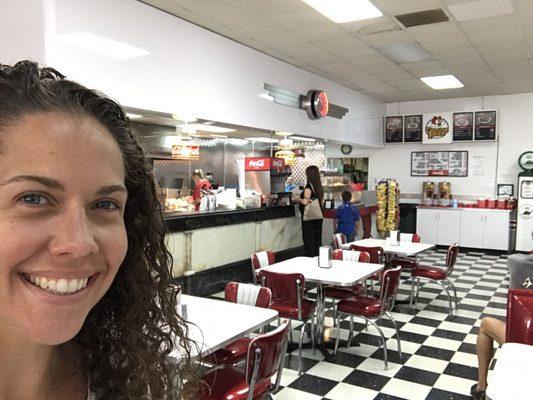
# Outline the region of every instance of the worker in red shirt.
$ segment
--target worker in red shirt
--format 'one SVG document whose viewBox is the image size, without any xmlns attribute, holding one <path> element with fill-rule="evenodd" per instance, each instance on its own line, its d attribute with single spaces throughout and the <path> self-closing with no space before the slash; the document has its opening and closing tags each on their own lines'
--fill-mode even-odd
<svg viewBox="0 0 533 400">
<path fill-rule="evenodd" d="M 211 185 L 208 180 L 204 178 L 202 169 L 195 169 L 192 175 L 192 178 L 195 183 L 193 194 L 193 203 L 195 206 L 195 210 L 197 211 L 199 210 L 202 196 L 201 190 L 207 190 L 211 188 Z"/>
</svg>

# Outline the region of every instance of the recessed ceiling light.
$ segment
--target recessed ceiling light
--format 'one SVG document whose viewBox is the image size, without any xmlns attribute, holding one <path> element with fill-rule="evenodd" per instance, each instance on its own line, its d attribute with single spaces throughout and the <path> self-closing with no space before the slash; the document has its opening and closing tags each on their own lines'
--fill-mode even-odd
<svg viewBox="0 0 533 400">
<path fill-rule="evenodd" d="M 460 88 L 464 87 L 464 84 L 458 80 L 455 76 L 451 75 L 444 75 L 440 76 L 434 76 L 424 77 L 420 78 L 423 82 L 432 88 L 438 90 L 445 89 Z"/>
<path fill-rule="evenodd" d="M 433 57 L 417 43 L 411 43 L 407 44 L 401 44 L 383 47 L 378 49 L 380 51 L 390 58 L 394 61 L 401 64 L 406 63 L 416 62 L 429 61 L 433 60 Z"/>
<path fill-rule="evenodd" d="M 121 42 L 86 32 L 75 32 L 60 36 L 60 41 L 81 49 L 86 50 L 112 58 L 122 60 L 141 57 L 149 54 L 149 52 L 143 49 Z"/>
<path fill-rule="evenodd" d="M 278 139 L 274 139 L 263 137 L 249 137 L 244 139 L 255 142 L 270 143 L 278 143 L 279 141 Z"/>
<path fill-rule="evenodd" d="M 138 119 L 143 117 L 142 115 L 133 113 L 126 113 L 126 116 L 131 119 Z"/>
<path fill-rule="evenodd" d="M 293 139 L 295 141 L 300 141 L 315 142 L 316 140 L 311 138 L 296 136 L 292 136 L 291 139 Z"/>
<path fill-rule="evenodd" d="M 259 97 L 270 101 L 274 101 L 274 98 L 267 93 L 262 93 L 257 96 Z"/>
<path fill-rule="evenodd" d="M 383 15 L 381 11 L 374 6 L 369 0 L 302 0 L 307 4 L 336 23 L 344 23 L 353 21 L 369 19 L 379 17 Z"/>
<path fill-rule="evenodd" d="M 213 125 L 195 124 L 186 124 L 184 125 L 178 125 L 182 128 L 186 126 L 196 130 L 198 131 L 202 131 L 214 133 L 225 133 L 237 131 L 234 129 L 226 128 Z"/>
<path fill-rule="evenodd" d="M 283 137 L 291 136 L 292 134 L 291 132 L 281 131 L 274 131 L 275 135 L 280 136 L 285 136 Z"/>
</svg>

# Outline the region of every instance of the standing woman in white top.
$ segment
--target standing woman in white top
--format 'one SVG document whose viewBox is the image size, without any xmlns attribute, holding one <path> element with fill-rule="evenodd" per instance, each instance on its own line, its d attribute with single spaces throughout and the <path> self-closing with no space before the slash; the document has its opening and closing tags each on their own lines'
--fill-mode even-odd
<svg viewBox="0 0 533 400">
<path fill-rule="evenodd" d="M 166 358 L 175 345 L 173 337 L 189 355 L 190 348 L 185 325 L 176 313 L 176 294 L 170 285 L 172 259 L 164 244 L 164 227 L 150 168 L 131 130 L 130 122 L 119 105 L 99 93 L 67 80 L 58 72 L 49 68 L 39 68 L 36 63 L 24 61 L 12 66 L 0 65 L 0 353 L 0 399 L 86 400 L 88 392 L 96 399 L 194 399 L 194 394 L 185 392 L 174 385 L 190 378 L 190 360 L 186 356 L 180 371 Z"/>
</svg>

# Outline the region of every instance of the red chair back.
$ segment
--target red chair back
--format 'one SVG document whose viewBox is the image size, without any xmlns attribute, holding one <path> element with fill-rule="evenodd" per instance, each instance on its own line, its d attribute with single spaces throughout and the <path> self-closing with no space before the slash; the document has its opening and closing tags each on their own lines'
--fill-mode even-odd
<svg viewBox="0 0 533 400">
<path fill-rule="evenodd" d="M 413 233 L 412 242 L 415 243 L 419 243 L 421 242 L 421 238 L 419 234 L 415 233 L 414 235 Z"/>
<path fill-rule="evenodd" d="M 347 241 L 346 236 L 342 233 L 338 233 L 333 235 L 333 245 L 334 249 L 341 249 L 343 243 L 344 245 Z"/>
<path fill-rule="evenodd" d="M 333 255 L 332 256 L 334 260 L 341 260 L 345 259 L 345 255 L 350 252 L 355 251 L 353 250 L 342 250 L 338 249 L 333 251 Z M 370 256 L 368 252 L 359 252 L 358 262 L 366 262 L 366 263 L 370 262 Z"/>
<path fill-rule="evenodd" d="M 272 301 L 288 304 L 298 307 L 299 303 L 303 297 L 305 285 L 305 277 L 301 274 L 295 273 L 291 274 L 277 273 L 269 271 L 261 271 L 261 275 L 265 287 L 269 288 L 272 293 Z"/>
<path fill-rule="evenodd" d="M 269 308 L 270 306 L 272 296 L 270 289 L 263 287 L 259 287 L 255 285 L 235 282 L 229 282 L 225 288 L 225 301 L 236 303 L 265 308 Z"/>
<path fill-rule="evenodd" d="M 366 252 L 369 254 L 370 258 L 370 263 L 382 264 L 382 257 L 384 253 L 384 251 L 382 247 L 367 247 L 363 246 L 351 245 L 349 250 L 354 250 L 362 252 Z"/>
<path fill-rule="evenodd" d="M 510 289 L 508 292 L 507 313 L 506 330 L 506 342 L 515 342 L 529 345 L 533 345 L 533 290 L 529 289 Z"/>
<path fill-rule="evenodd" d="M 258 284 L 257 279 L 256 270 L 258 269 L 275 263 L 275 254 L 271 251 L 268 250 L 259 252 L 252 253 L 251 258 L 252 272 L 255 284 Z"/>
<path fill-rule="evenodd" d="M 451 275 L 453 271 L 457 259 L 459 248 L 459 247 L 457 243 L 455 243 L 449 247 L 447 251 L 446 260 L 446 269 L 447 267 L 446 275 L 447 277 Z"/>
<path fill-rule="evenodd" d="M 380 298 L 384 304 L 389 301 L 395 299 L 399 284 L 400 277 L 401 273 L 401 268 L 399 265 L 398 267 L 385 270 L 382 274 L 381 279 L 381 289 Z"/>
<path fill-rule="evenodd" d="M 420 243 L 421 239 L 420 240 L 420 235 L 416 234 L 417 233 L 412 234 L 404 233 L 400 233 L 400 241 L 403 241 L 416 243 Z"/>
<path fill-rule="evenodd" d="M 256 383 L 266 381 L 270 383 L 273 376 L 278 372 L 278 382 L 276 386 L 279 384 L 280 370 L 283 366 L 283 361 L 287 345 L 288 321 L 284 321 L 277 329 L 271 332 L 258 335 L 252 340 L 248 348 L 246 364 L 246 380 L 250 387 L 251 393 Z"/>
</svg>

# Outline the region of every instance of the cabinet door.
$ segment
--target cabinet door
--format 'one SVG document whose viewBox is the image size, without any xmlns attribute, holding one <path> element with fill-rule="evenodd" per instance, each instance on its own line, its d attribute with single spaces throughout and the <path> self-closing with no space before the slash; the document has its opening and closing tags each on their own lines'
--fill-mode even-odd
<svg viewBox="0 0 533 400">
<path fill-rule="evenodd" d="M 461 212 L 462 211 L 456 210 L 437 210 L 438 218 L 438 228 L 437 239 L 436 244 L 448 246 L 454 243 L 460 243 Z"/>
<path fill-rule="evenodd" d="M 438 222 L 436 212 L 432 209 L 428 209 L 418 208 L 417 211 L 417 224 L 416 232 L 420 235 L 422 243 L 437 243 L 437 236 Z"/>
<path fill-rule="evenodd" d="M 504 211 L 500 212 L 485 212 L 484 235 L 484 248 L 500 250 L 508 250 L 509 242 L 509 212 Z"/>
<path fill-rule="evenodd" d="M 461 210 L 461 224 L 460 245 L 464 247 L 479 248 L 483 248 L 484 219 L 486 214 L 485 212 L 479 211 Z"/>
</svg>

